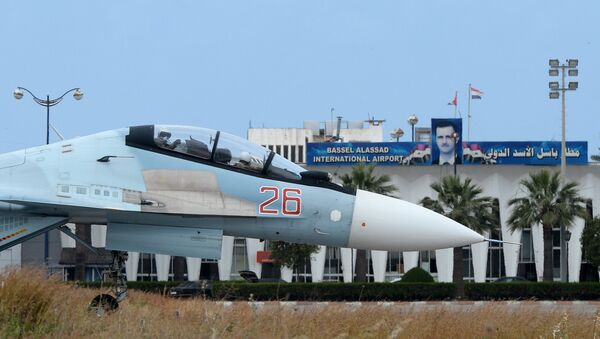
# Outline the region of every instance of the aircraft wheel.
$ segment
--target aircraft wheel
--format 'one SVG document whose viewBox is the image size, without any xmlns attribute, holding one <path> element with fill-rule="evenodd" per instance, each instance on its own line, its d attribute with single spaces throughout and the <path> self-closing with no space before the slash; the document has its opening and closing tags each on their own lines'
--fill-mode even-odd
<svg viewBox="0 0 600 339">
<path fill-rule="evenodd" d="M 115 310 L 119 307 L 117 300 L 112 295 L 106 294 L 100 294 L 95 297 L 90 303 L 89 308 L 90 311 L 94 311 L 98 316 L 102 316 Z"/>
</svg>

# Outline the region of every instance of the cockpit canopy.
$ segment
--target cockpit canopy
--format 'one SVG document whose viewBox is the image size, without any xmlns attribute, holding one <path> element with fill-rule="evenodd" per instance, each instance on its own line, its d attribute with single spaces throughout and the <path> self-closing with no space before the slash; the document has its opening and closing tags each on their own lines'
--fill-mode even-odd
<svg viewBox="0 0 600 339">
<path fill-rule="evenodd" d="M 154 125 L 154 145 L 162 149 L 177 152 L 190 156 L 230 166 L 248 171 L 266 174 L 270 177 L 297 180 L 301 180 L 300 173 L 305 171 L 303 168 L 261 146 L 252 143 L 242 138 L 226 133 L 204 128 L 178 126 Z"/>
</svg>

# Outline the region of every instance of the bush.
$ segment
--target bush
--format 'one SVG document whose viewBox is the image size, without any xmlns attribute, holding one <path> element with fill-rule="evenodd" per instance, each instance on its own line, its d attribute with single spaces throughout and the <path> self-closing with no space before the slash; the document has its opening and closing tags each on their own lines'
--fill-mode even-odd
<svg viewBox="0 0 600 339">
<path fill-rule="evenodd" d="M 475 300 L 517 300 L 521 299 L 554 300 L 595 300 L 600 299 L 600 284 L 587 282 L 579 283 L 541 282 L 536 283 L 526 282 L 512 282 L 510 283 L 473 283 L 465 284 L 465 294 L 468 299 Z"/>
<path fill-rule="evenodd" d="M 402 301 L 425 300 L 442 300 L 454 298 L 455 288 L 453 284 L 437 283 L 420 283 L 416 284 L 410 283 L 399 284 L 381 283 L 333 283 L 329 282 L 319 283 L 246 283 L 214 282 L 213 287 L 213 296 L 218 299 L 235 300 L 295 300 L 318 301 Z"/>
<path fill-rule="evenodd" d="M 172 288 L 182 283 L 184 281 L 129 281 L 127 283 L 128 289 L 136 290 L 145 292 L 165 294 Z M 111 288 L 112 283 L 93 282 L 85 281 L 79 281 L 75 283 L 78 287 L 97 288 Z"/>
<path fill-rule="evenodd" d="M 402 283 L 338 283 L 334 282 L 312 283 L 248 283 L 244 281 L 214 281 L 212 287 L 213 298 L 220 300 L 255 300 L 259 301 L 274 300 L 339 301 L 404 301 L 427 300 L 446 300 L 455 298 L 455 285 L 451 283 L 421 283 L 407 282 L 404 278 Z M 510 283 L 465 283 L 465 298 L 471 300 L 600 300 L 600 284 L 596 283 L 512 282 Z M 139 281 L 141 282 L 127 282 L 130 289 L 153 293 L 166 294 L 170 288 L 179 285 L 181 281 Z M 42 293 L 33 299 L 26 312 L 44 313 L 47 301 Z M 95 288 L 109 288 L 110 284 L 95 282 L 77 282 L 76 286 Z M 21 294 L 11 292 L 10 296 L 0 291 L 0 305 L 5 301 L 24 298 Z M 36 323 L 36 320 L 32 322 L 28 319 L 37 319 L 35 315 L 25 315 L 25 323 Z M 35 293 L 41 293 L 37 286 L 27 287 Z M 0 308 L 0 324 L 2 314 Z"/>
<path fill-rule="evenodd" d="M 429 283 L 434 282 L 434 280 L 430 273 L 419 267 L 414 267 L 405 273 L 401 281 L 403 283 L 411 283 L 424 282 Z"/>
</svg>

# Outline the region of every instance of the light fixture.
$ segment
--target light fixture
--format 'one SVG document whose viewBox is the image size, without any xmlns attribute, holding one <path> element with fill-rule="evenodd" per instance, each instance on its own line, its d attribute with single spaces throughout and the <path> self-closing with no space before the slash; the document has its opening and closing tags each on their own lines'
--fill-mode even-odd
<svg viewBox="0 0 600 339">
<path fill-rule="evenodd" d="M 19 100 L 23 97 L 23 93 L 20 88 L 16 88 L 13 93 L 13 94 L 15 98 L 15 99 Z"/>
<path fill-rule="evenodd" d="M 571 237 L 571 232 L 567 230 L 566 230 L 564 234 L 565 235 L 565 239 L 566 241 L 570 241 Z"/>
<path fill-rule="evenodd" d="M 578 70 L 576 69 L 569 69 L 568 71 L 568 75 L 571 76 L 578 76 Z"/>
<path fill-rule="evenodd" d="M 81 100 L 82 96 L 83 98 L 83 93 L 78 87 L 73 94 L 73 97 L 77 100 Z"/>
<path fill-rule="evenodd" d="M 412 126 L 416 125 L 418 122 L 419 121 L 416 115 L 412 114 L 414 115 L 410 115 L 407 121 L 408 121 L 408 123 Z"/>
<path fill-rule="evenodd" d="M 395 128 L 390 134 L 391 138 L 396 139 L 397 142 L 404 134 L 404 131 L 400 128 Z"/>
<path fill-rule="evenodd" d="M 552 99 L 558 99 L 560 95 L 559 92 L 550 92 L 549 94 L 549 98 Z"/>
<path fill-rule="evenodd" d="M 550 69 L 549 72 L 549 76 L 558 76 L 559 74 L 559 70 L 557 69 Z"/>
<path fill-rule="evenodd" d="M 559 67 L 559 60 L 557 59 L 550 59 L 549 62 L 549 66 L 552 67 Z"/>
<path fill-rule="evenodd" d="M 568 62 L 568 67 L 577 67 L 578 65 L 578 59 L 570 59 L 566 61 Z"/>
<path fill-rule="evenodd" d="M 568 87 L 569 90 L 576 90 L 578 87 L 578 82 L 569 82 Z"/>
<path fill-rule="evenodd" d="M 549 88 L 552 90 L 558 90 L 559 86 L 559 82 L 549 82 Z"/>
</svg>

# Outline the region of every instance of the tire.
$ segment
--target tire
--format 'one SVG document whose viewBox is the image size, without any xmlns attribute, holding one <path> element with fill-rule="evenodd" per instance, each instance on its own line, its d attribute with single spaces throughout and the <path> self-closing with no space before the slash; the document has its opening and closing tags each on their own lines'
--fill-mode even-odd
<svg viewBox="0 0 600 339">
<path fill-rule="evenodd" d="M 107 294 L 100 294 L 95 297 L 90 303 L 89 308 L 90 311 L 94 311 L 98 316 L 102 316 L 105 314 L 109 313 L 118 309 L 119 305 L 115 297 L 111 295 Z"/>
</svg>

